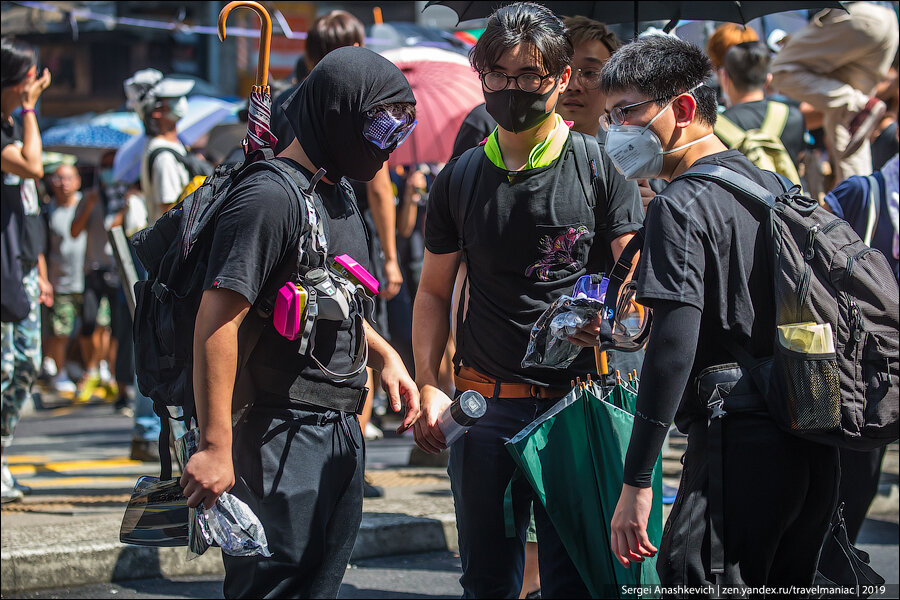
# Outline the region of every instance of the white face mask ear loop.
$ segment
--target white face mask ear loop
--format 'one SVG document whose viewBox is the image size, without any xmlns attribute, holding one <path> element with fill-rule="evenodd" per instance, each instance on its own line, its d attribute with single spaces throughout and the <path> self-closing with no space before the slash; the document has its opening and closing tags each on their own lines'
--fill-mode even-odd
<svg viewBox="0 0 900 600">
<path fill-rule="evenodd" d="M 710 132 L 709 134 L 683 145 L 662 152 L 662 155 L 667 155 L 684 149 L 701 142 L 714 136 L 715 132 Z M 684 93 L 691 93 L 706 84 L 701 82 L 686 92 Z M 669 104 L 666 108 L 673 103 L 676 97 Z M 661 114 L 665 109 L 659 113 Z M 695 102 L 696 104 L 696 97 Z"/>
</svg>

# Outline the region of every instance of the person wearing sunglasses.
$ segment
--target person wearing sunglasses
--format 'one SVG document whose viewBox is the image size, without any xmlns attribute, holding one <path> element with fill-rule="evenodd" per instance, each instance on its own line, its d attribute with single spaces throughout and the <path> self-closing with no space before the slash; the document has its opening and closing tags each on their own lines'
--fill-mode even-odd
<svg viewBox="0 0 900 600">
<path fill-rule="evenodd" d="M 284 262 L 311 246 L 299 243 L 310 205 L 291 191 L 283 177 L 263 169 L 248 174 L 230 190 L 218 215 L 194 332 L 194 392 L 201 439 L 198 450 L 185 466 L 181 482 L 189 506 L 211 506 L 225 490 L 247 503 L 262 522 L 272 556 L 225 556 L 225 597 L 282 598 L 336 597 L 361 523 L 365 450 L 357 415 L 365 396 L 366 370 L 354 367 L 360 334 L 365 336 L 369 366 L 380 372 L 382 387 L 396 412 L 404 396 L 406 412 L 400 431 L 407 430 L 418 415 L 418 392 L 399 355 L 365 322 L 361 334 L 354 325 L 361 309 L 355 303 L 347 320 L 317 320 L 312 334 L 316 354 L 300 352 L 302 338 L 289 339 L 270 326 L 263 330 L 246 364 L 253 381 L 254 402 L 234 439 L 231 414 L 240 324 L 264 291 L 284 285 Z M 415 126 L 415 97 L 401 70 L 379 55 L 361 47 L 343 47 L 326 54 L 284 106 L 296 139 L 274 159 L 309 190 L 324 222 L 323 234 L 330 257 L 348 254 L 366 270 L 370 269 L 366 229 L 347 178 L 369 181 Z"/>
<path fill-rule="evenodd" d="M 486 110 L 498 125 L 482 145 L 470 149 L 446 165 L 431 187 L 425 223 L 425 255 L 413 315 L 413 350 L 423 413 L 415 425 L 415 442 L 424 452 L 439 453 L 448 447 L 436 420 L 452 401 L 440 388 L 439 368 L 450 330 L 452 292 L 463 255 L 468 269 L 456 327 L 455 384 L 457 391 L 476 390 L 488 400 L 487 414 L 464 435 L 450 445 L 449 472 L 457 517 L 464 597 L 517 598 L 522 590 L 529 505 L 533 505 L 538 547 L 541 593 L 546 598 L 590 596 L 544 509 L 527 483 L 519 479 L 510 488 L 517 536 L 507 538 L 504 523 L 504 496 L 515 466 L 504 443 L 570 391 L 570 380 L 588 373 L 597 378 L 592 351 L 583 351 L 568 370 L 522 366 L 532 326 L 559 295 L 571 293 L 581 274 L 607 272 L 626 243 L 640 227 L 643 216 L 637 187 L 617 173 L 593 137 L 571 130 L 556 110 L 562 94 L 571 82 L 573 49 L 563 22 L 546 7 L 537 3 L 519 2 L 497 9 L 469 57 L 482 82 Z M 470 187 L 454 183 L 468 172 Z"/>
<path fill-rule="evenodd" d="M 604 67 L 600 89 L 606 96 L 607 151 L 616 166 L 627 178 L 662 178 L 670 183 L 649 205 L 645 222 L 645 240 L 636 273 L 638 302 L 653 309 L 653 326 L 648 340 L 632 434 L 625 461 L 623 488 L 611 522 L 611 546 L 616 557 L 626 567 L 658 552 L 646 535 L 652 496 L 651 473 L 671 422 L 688 436 L 682 480 L 660 544 L 657 568 L 662 585 L 811 586 L 819 553 L 836 499 L 838 466 L 836 449 L 803 440 L 780 430 L 766 412 L 760 392 L 744 378 L 729 380 L 742 406 L 725 399 L 721 434 L 713 438 L 707 407 L 715 393 L 700 395 L 702 375 L 737 362 L 728 348 L 738 346 L 756 358 L 771 355 L 775 332 L 772 276 L 763 241 L 767 212 L 750 200 L 737 197 L 720 185 L 689 176 L 700 165 L 716 165 L 745 177 L 778 195 L 784 189 L 776 174 L 756 168 L 740 151 L 727 149 L 712 132 L 717 118 L 715 91 L 703 83 L 713 74 L 709 59 L 693 44 L 668 36 L 648 36 L 621 48 Z M 600 331 L 595 325 L 582 332 L 584 344 Z M 711 444 L 721 438 L 721 449 Z"/>
</svg>

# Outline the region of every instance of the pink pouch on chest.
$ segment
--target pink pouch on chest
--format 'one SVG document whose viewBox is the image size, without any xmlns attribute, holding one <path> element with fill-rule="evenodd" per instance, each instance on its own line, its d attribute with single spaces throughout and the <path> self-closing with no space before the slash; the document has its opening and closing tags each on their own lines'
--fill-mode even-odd
<svg viewBox="0 0 900 600">
<path fill-rule="evenodd" d="M 296 340 L 301 331 L 301 326 L 307 302 L 307 292 L 303 289 L 297 287 L 293 282 L 288 282 L 278 290 L 273 317 L 274 325 L 279 334 L 290 340 Z"/>
</svg>

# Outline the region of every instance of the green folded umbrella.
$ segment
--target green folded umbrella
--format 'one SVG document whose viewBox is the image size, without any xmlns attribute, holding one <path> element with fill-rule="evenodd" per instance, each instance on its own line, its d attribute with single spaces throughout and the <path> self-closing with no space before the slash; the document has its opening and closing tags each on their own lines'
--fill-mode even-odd
<svg viewBox="0 0 900 600">
<path fill-rule="evenodd" d="M 625 456 L 633 425 L 633 415 L 616 405 L 634 407 L 635 391 L 623 385 L 617 386 L 607 395 L 595 383 L 576 387 L 568 395 L 505 444 L 522 474 L 533 487 L 588 589 L 594 597 L 614 598 L 637 597 L 637 592 L 626 593 L 627 587 L 659 585 L 655 557 L 624 567 L 613 557 L 610 547 L 610 523 L 622 486 Z M 661 463 L 659 458 L 652 474 L 653 500 L 648 526 L 648 537 L 658 549 L 662 533 Z"/>
</svg>

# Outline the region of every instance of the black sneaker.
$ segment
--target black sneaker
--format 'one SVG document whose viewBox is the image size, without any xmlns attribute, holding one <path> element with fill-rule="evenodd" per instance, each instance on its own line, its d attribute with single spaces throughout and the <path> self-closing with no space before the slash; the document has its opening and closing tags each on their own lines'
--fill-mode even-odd
<svg viewBox="0 0 900 600">
<path fill-rule="evenodd" d="M 363 494 L 364 498 L 378 498 L 384 496 L 384 491 L 383 487 L 374 485 L 369 482 L 367 478 L 364 478 Z"/>
</svg>

